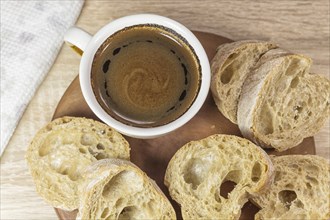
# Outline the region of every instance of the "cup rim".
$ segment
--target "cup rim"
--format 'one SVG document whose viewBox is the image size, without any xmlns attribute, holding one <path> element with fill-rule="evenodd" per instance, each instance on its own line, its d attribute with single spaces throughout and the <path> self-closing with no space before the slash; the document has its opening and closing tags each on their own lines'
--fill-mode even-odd
<svg viewBox="0 0 330 220">
<path fill-rule="evenodd" d="M 92 38 L 88 44 L 82 56 L 79 71 L 79 77 L 81 89 L 84 97 L 88 105 L 96 116 L 111 127 L 125 135 L 138 138 L 151 138 L 160 136 L 170 132 L 182 126 L 195 116 L 202 106 L 209 92 L 211 78 L 209 61 L 205 51 L 201 44 L 194 34 L 187 28 L 181 24 L 169 18 L 158 15 L 150 14 L 139 14 L 122 17 L 112 21 L 100 29 Z M 91 69 L 94 57 L 98 49 L 107 38 L 119 30 L 120 30 L 126 27 L 143 24 L 152 24 L 161 25 L 172 29 L 186 39 L 194 50 L 199 60 L 201 68 L 201 82 L 199 91 L 194 101 L 187 111 L 175 120 L 166 124 L 155 127 L 146 128 L 138 127 L 134 127 L 118 121 L 109 115 L 101 106 L 94 95 L 91 84 Z"/>
</svg>

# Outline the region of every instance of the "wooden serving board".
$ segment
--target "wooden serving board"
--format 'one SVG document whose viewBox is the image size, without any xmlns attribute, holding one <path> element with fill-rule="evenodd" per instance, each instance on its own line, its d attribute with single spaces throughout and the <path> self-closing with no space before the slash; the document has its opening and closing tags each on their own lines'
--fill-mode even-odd
<svg viewBox="0 0 330 220">
<path fill-rule="evenodd" d="M 196 116 L 186 124 L 177 130 L 162 137 L 144 140 L 129 137 L 125 137 L 129 143 L 131 148 L 131 161 L 143 170 L 150 177 L 155 180 L 158 185 L 170 200 L 177 213 L 177 217 L 181 219 L 180 209 L 177 203 L 170 198 L 168 191 L 163 182 L 165 172 L 168 162 L 177 150 L 187 142 L 204 138 L 210 135 L 218 133 L 223 134 L 229 134 L 241 136 L 238 126 L 232 123 L 219 112 L 214 102 L 210 92 L 203 106 Z M 78 76 L 68 88 L 60 101 L 54 113 L 53 119 L 65 116 L 75 116 L 91 118 L 99 120 L 92 112 L 83 98 L 79 83 Z M 216 53 L 216 49 L 220 44 L 232 42 L 232 40 L 213 34 L 195 31 L 194 33 L 200 41 L 205 49 L 210 61 Z M 272 150 L 267 150 L 268 154 L 280 155 L 295 154 L 315 154 L 315 146 L 313 137 L 305 139 L 301 144 L 284 152 L 279 153 Z M 253 219 L 255 214 L 259 209 L 248 201 L 242 209 L 241 219 Z M 58 209 L 54 209 L 61 220 L 75 219 L 77 211 L 69 212 Z"/>
</svg>

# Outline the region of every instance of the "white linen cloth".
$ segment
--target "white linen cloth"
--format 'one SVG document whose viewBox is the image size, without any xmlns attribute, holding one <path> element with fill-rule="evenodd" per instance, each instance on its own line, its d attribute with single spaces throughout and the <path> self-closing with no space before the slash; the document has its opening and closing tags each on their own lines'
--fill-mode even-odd
<svg viewBox="0 0 330 220">
<path fill-rule="evenodd" d="M 1 156 L 21 117 L 26 107 L 40 84 L 50 69 L 59 51 L 63 42 L 63 37 L 68 28 L 74 24 L 79 15 L 83 5 L 83 0 L 53 1 L 55 0 L 45 1 L 41 0 L 37 1 L 5 1 L 1 0 L 1 99 L 1 143 L 0 156 Z"/>
</svg>

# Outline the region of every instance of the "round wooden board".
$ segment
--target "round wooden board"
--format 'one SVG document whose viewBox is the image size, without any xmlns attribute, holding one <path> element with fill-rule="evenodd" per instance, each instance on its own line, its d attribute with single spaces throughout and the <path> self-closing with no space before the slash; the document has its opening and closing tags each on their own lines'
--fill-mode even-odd
<svg viewBox="0 0 330 220">
<path fill-rule="evenodd" d="M 187 142 L 204 138 L 210 135 L 218 133 L 223 134 L 229 134 L 241 136 L 238 126 L 232 123 L 223 116 L 218 110 L 214 102 L 210 93 L 209 94 L 206 101 L 201 109 L 196 116 L 185 125 L 173 132 L 159 138 L 143 140 L 129 137 L 125 137 L 129 142 L 131 149 L 131 161 L 143 170 L 150 177 L 156 182 L 170 200 L 177 213 L 177 217 L 181 219 L 180 209 L 177 203 L 170 198 L 168 191 L 163 182 L 165 171 L 169 161 L 177 150 Z M 89 108 L 82 95 L 78 76 L 71 84 L 64 94 L 57 107 L 54 114 L 53 119 L 65 116 L 72 116 L 92 118 L 99 120 Z M 216 52 L 216 48 L 221 44 L 231 42 L 232 40 L 216 35 L 202 32 L 194 31 L 194 33 L 200 41 L 205 49 L 209 59 L 212 59 Z M 313 137 L 305 139 L 301 144 L 287 151 L 279 153 L 272 150 L 267 150 L 268 154 L 282 155 L 293 154 L 315 154 L 315 146 Z M 244 205 L 240 219 L 253 219 L 255 214 L 259 209 L 249 202 Z M 75 219 L 77 211 L 68 212 L 58 209 L 54 209 L 61 220 Z"/>
</svg>

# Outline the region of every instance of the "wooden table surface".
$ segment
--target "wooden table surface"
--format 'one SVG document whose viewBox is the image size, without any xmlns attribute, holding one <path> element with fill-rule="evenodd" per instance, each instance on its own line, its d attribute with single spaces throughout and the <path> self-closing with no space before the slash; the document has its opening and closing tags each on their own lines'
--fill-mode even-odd
<svg viewBox="0 0 330 220">
<path fill-rule="evenodd" d="M 329 69 L 329 0 L 309 1 L 292 1 L 288 0 L 268 1 L 223 1 L 219 0 L 163 1 L 142 0 L 120 1 L 86 1 L 76 25 L 93 34 L 104 25 L 116 18 L 128 15 L 142 13 L 153 13 L 169 17 L 182 23 L 190 29 L 214 33 L 235 40 L 251 39 L 270 40 L 277 42 L 281 47 L 310 56 L 314 61 L 312 72 L 330 76 Z M 26 164 L 24 157 L 27 146 L 35 133 L 51 119 L 57 104 L 66 89 L 78 73 L 80 57 L 75 54 L 64 44 L 54 65 L 27 108 L 20 122 L 1 159 L 1 202 L 0 219 L 56 219 L 57 217 L 52 207 L 45 203 L 37 194 Z M 330 130 L 329 121 L 315 137 L 317 154 L 329 159 Z"/>
</svg>

